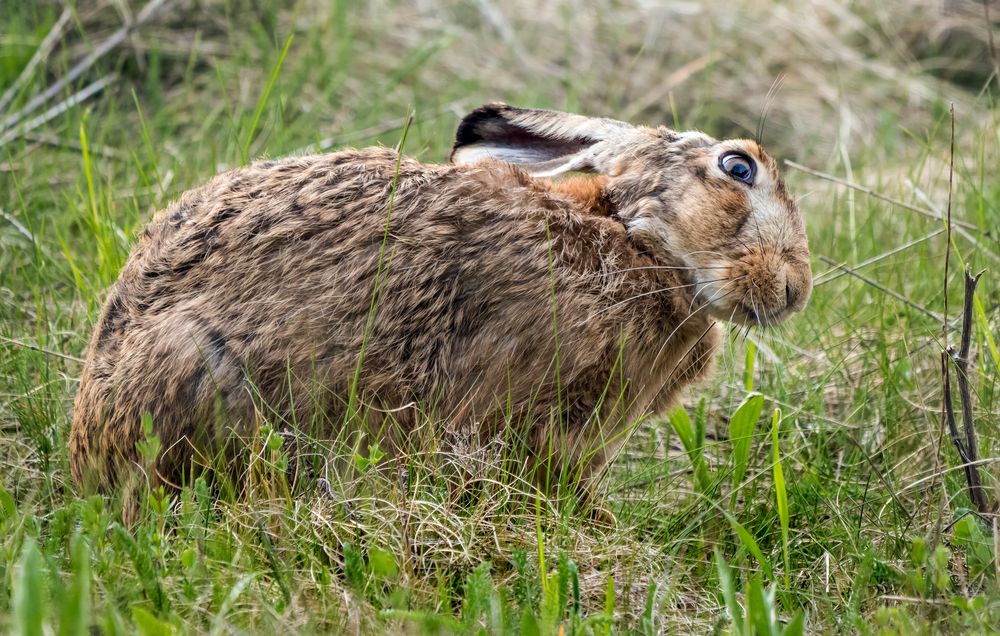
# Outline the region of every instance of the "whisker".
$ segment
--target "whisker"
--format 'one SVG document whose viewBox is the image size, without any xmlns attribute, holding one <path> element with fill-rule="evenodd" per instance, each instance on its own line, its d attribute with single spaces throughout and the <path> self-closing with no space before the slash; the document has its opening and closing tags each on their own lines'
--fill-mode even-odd
<svg viewBox="0 0 1000 636">
<path fill-rule="evenodd" d="M 755 140 L 759 144 L 763 145 L 763 136 L 768 114 L 774 99 L 784 82 L 786 77 L 784 73 L 780 73 L 773 81 L 765 97 L 760 116 L 755 134 Z"/>
<path fill-rule="evenodd" d="M 683 256 L 689 256 L 697 254 L 708 254 L 718 256 L 726 259 L 726 256 L 720 252 L 712 250 L 695 250 L 697 251 L 688 252 Z"/>
<path fill-rule="evenodd" d="M 762 258 L 766 251 L 763 242 L 760 230 L 758 221 L 756 216 L 752 216 L 755 226 L 756 230 L 756 234 L 761 253 Z"/>
<path fill-rule="evenodd" d="M 678 330 L 699 312 L 711 305 L 709 303 L 713 302 L 718 299 L 714 295 L 707 303 L 700 306 L 681 321 L 664 340 L 654 359 L 654 366 L 658 362 L 660 357 L 673 336 Z M 663 381 L 657 391 L 657 395 L 666 385 L 666 384 L 672 377 L 680 361 L 684 359 L 686 354 L 677 361 L 670 373 L 666 374 Z M 701 341 L 712 327 L 711 323 L 692 346 L 688 352 Z M 735 293 L 736 289 L 725 294 L 720 298 L 724 298 L 731 293 Z"/>
<path fill-rule="evenodd" d="M 621 301 L 619 301 L 593 314 L 598 315 L 604 313 L 624 304 L 628 303 L 643 297 L 651 295 L 679 289 L 695 286 L 706 283 L 719 282 L 729 278 L 721 278 L 691 283 L 653 290 L 641 293 Z"/>
<path fill-rule="evenodd" d="M 739 237 L 736 237 L 736 239 L 746 252 L 748 254 L 752 253 L 751 249 L 743 239 Z"/>
<path fill-rule="evenodd" d="M 749 290 L 749 292 L 751 307 L 754 313 L 754 315 L 759 324 L 761 318 L 761 314 L 757 307 L 752 290 Z M 750 330 L 753 325 L 752 324 L 747 326 L 747 330 L 743 337 L 743 341 L 745 342 Z"/>
<path fill-rule="evenodd" d="M 732 324 L 733 319 L 735 316 L 736 312 L 739 307 L 738 303 L 734 305 L 729 318 L 727 321 L 731 326 Z"/>
<path fill-rule="evenodd" d="M 729 265 L 709 266 L 667 266 L 653 265 L 651 266 L 643 266 L 623 269 L 598 272 L 598 275 L 623 273 L 627 272 L 645 270 L 696 270 L 727 269 Z"/>
<path fill-rule="evenodd" d="M 716 292 L 720 292 L 730 285 L 734 284 L 742 278 L 746 276 L 745 274 L 729 279 L 729 282 L 719 288 Z M 698 300 L 699 292 L 696 292 L 693 296 L 691 301 L 689 304 L 688 311 L 691 312 L 694 306 L 694 303 Z M 708 300 L 706 304 L 710 304 L 715 300 L 714 296 L 713 298 Z M 716 281 L 703 281 L 706 282 L 718 282 Z"/>
</svg>

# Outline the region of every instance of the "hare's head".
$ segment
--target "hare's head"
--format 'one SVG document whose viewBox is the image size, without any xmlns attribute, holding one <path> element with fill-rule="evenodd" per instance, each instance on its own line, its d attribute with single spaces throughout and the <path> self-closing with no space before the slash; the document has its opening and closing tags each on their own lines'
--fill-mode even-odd
<svg viewBox="0 0 1000 636">
<path fill-rule="evenodd" d="M 694 289 L 695 296 L 717 318 L 749 324 L 775 324 L 806 305 L 812 288 L 807 239 L 802 218 L 778 173 L 776 163 L 756 141 L 741 139 L 719 141 L 701 133 L 633 126 L 623 122 L 543 110 L 513 108 L 503 104 L 488 104 L 467 115 L 459 127 L 451 159 L 459 165 L 492 158 L 516 164 L 536 178 L 554 177 L 569 172 L 597 173 L 602 180 L 603 203 L 625 227 L 631 240 L 665 266 L 681 268 Z"/>
</svg>

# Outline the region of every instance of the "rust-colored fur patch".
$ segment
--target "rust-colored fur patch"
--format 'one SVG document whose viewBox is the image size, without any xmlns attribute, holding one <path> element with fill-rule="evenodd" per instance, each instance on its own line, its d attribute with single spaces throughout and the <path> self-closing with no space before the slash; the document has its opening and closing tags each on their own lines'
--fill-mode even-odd
<svg viewBox="0 0 1000 636">
<path fill-rule="evenodd" d="M 549 180 L 545 182 L 551 191 L 566 195 L 579 203 L 580 209 L 596 216 L 609 216 L 612 211 L 610 202 L 605 195 L 604 190 L 608 181 L 607 177 L 599 175 L 585 175 L 581 176 L 573 176 L 555 180 Z"/>
</svg>

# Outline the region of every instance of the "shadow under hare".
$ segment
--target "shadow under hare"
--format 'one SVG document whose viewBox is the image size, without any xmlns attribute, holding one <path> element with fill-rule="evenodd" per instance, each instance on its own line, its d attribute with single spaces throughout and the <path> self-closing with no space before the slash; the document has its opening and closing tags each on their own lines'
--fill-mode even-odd
<svg viewBox="0 0 1000 636">
<path fill-rule="evenodd" d="M 427 165 L 378 147 L 264 161 L 220 175 L 183 195 L 147 225 L 106 301 L 90 343 L 76 401 L 70 440 L 70 463 L 74 478 L 86 488 L 126 487 L 148 478 L 155 484 L 179 485 L 195 465 L 223 451 L 238 458 L 228 439 L 251 435 L 261 421 L 303 422 L 320 413 L 336 437 L 349 420 L 350 394 L 373 414 L 390 413 L 397 428 L 417 427 L 426 407 L 445 430 L 459 427 L 492 437 L 515 425 L 531 453 L 550 469 L 572 469 L 584 485 L 616 454 L 634 421 L 669 409 L 683 387 L 705 375 L 720 341 L 719 321 L 771 326 L 805 306 L 812 287 L 804 223 L 770 156 L 754 140 L 715 140 L 701 133 L 634 126 L 618 121 L 491 103 L 468 114 L 459 126 L 450 165 Z M 147 412 L 163 449 L 149 466 L 137 450 Z"/>
</svg>

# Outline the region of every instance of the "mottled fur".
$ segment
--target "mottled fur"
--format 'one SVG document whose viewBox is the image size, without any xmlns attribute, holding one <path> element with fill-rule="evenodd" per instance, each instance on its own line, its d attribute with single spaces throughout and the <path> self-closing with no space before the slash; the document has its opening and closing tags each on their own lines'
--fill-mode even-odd
<svg viewBox="0 0 1000 636">
<path fill-rule="evenodd" d="M 76 403 L 70 442 L 70 466 L 77 481 L 103 488 L 133 482 L 138 474 L 142 414 L 150 413 L 164 450 L 155 463 L 154 481 L 174 484 L 198 456 L 223 450 L 232 432 L 247 434 L 260 422 L 260 402 L 287 418 L 303 421 L 319 410 L 328 422 L 343 421 L 345 402 L 363 349 L 357 392 L 362 403 L 389 410 L 412 404 L 431 410 L 447 424 L 492 434 L 511 422 L 522 423 L 528 443 L 541 455 L 551 444 L 565 465 L 598 470 L 617 449 L 627 425 L 649 412 L 663 413 L 682 387 L 704 375 L 720 338 L 716 318 L 747 318 L 709 298 L 696 251 L 707 250 L 760 289 L 755 319 L 783 316 L 786 280 L 808 280 L 808 254 L 801 221 L 768 156 L 752 142 L 740 142 L 771 177 L 772 197 L 787 217 L 766 232 L 753 229 L 751 198 L 729 179 L 712 173 L 714 140 L 702 135 L 608 123 L 628 137 L 626 152 L 598 148 L 611 162 L 561 160 L 558 153 L 593 152 L 604 121 L 572 116 L 588 133 L 531 145 L 540 133 L 515 121 L 517 113 L 538 117 L 556 130 L 563 114 L 491 105 L 472 114 L 459 132 L 456 153 L 491 139 L 477 133 L 476 120 L 500 135 L 522 130 L 524 156 L 545 161 L 544 171 L 492 159 L 488 148 L 470 164 L 432 166 L 401 158 L 391 217 L 385 232 L 398 157 L 392 150 L 377 148 L 262 162 L 218 176 L 159 213 L 145 231 L 108 296 L 90 345 Z M 536 177 L 560 163 L 570 170 L 595 170 L 602 174 L 552 181 Z M 384 258 L 376 315 L 367 328 L 384 235 Z M 416 407 L 396 411 L 400 423 L 417 423 Z M 800 309 L 808 295 L 807 282 L 787 310 Z M 708 269 L 712 279 L 728 275 Z"/>
</svg>

